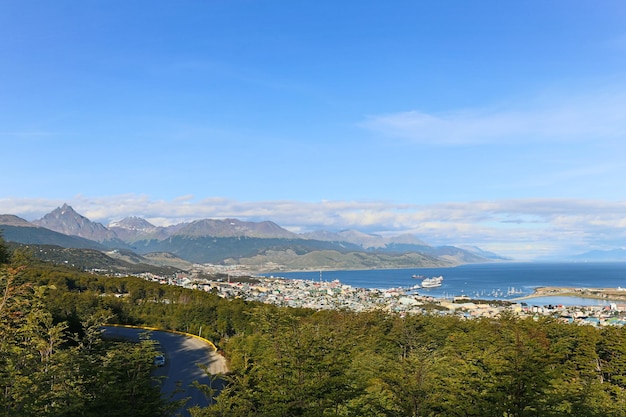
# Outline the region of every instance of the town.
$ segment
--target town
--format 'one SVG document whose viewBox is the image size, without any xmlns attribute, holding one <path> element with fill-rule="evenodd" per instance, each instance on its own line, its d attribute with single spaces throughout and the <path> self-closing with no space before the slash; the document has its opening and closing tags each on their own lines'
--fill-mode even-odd
<svg viewBox="0 0 626 417">
<path fill-rule="evenodd" d="M 515 301 L 491 300 L 475 300 L 465 296 L 446 298 L 438 298 L 422 295 L 410 288 L 370 289 L 353 287 L 337 281 L 290 279 L 278 277 L 255 276 L 231 266 L 226 269 L 218 268 L 223 274 L 223 279 L 214 279 L 202 278 L 196 275 L 178 274 L 174 277 L 163 277 L 148 273 L 140 274 L 142 278 L 163 284 L 176 285 L 191 289 L 210 292 L 227 299 L 239 298 L 249 301 L 261 302 L 280 306 L 321 310 L 335 309 L 362 312 L 376 309 L 404 315 L 409 314 L 424 314 L 453 315 L 468 319 L 484 317 L 495 317 L 505 312 L 510 312 L 521 317 L 535 317 L 546 316 L 553 317 L 565 322 L 597 326 L 622 326 L 626 324 L 626 302 L 620 301 L 611 302 L 605 306 L 533 305 L 533 297 Z M 573 289 L 578 293 L 590 293 L 587 289 Z"/>
</svg>

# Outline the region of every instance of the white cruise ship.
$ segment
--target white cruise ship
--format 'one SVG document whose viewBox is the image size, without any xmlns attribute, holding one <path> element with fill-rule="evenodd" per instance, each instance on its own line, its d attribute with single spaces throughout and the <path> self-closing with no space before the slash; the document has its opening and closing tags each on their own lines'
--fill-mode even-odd
<svg viewBox="0 0 626 417">
<path fill-rule="evenodd" d="M 432 288 L 441 286 L 443 281 L 443 276 L 439 276 L 437 277 L 427 278 L 422 281 L 421 284 L 422 288 Z"/>
</svg>

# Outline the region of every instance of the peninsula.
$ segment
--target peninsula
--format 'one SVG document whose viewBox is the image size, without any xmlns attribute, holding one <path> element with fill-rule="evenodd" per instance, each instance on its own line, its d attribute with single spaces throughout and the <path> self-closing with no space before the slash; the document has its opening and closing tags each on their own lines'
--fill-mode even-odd
<svg viewBox="0 0 626 417">
<path fill-rule="evenodd" d="M 546 287 L 537 287 L 531 295 L 520 297 L 513 300 L 514 301 L 521 301 L 538 297 L 557 296 L 580 297 L 585 298 L 600 299 L 616 301 L 626 301 L 626 288 L 616 287 L 618 288 L 588 288 L 558 287 L 548 286 Z"/>
</svg>

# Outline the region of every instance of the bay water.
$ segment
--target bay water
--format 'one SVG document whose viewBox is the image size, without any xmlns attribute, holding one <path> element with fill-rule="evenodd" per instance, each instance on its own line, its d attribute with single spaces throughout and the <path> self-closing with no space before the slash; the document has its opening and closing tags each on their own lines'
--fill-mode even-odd
<svg viewBox="0 0 626 417">
<path fill-rule="evenodd" d="M 451 298 L 457 296 L 467 296 L 473 299 L 494 300 L 511 300 L 532 294 L 536 287 L 608 288 L 626 288 L 626 263 L 619 262 L 603 263 L 573 263 L 509 262 L 495 262 L 497 263 L 469 264 L 447 268 L 420 268 L 381 270 L 348 270 L 326 271 L 282 272 L 271 275 L 294 279 L 331 281 L 336 280 L 353 287 L 375 289 L 408 288 L 420 283 L 421 279 L 412 278 L 414 274 L 429 277 L 444 276 L 443 286 L 435 288 L 420 288 L 415 291 L 421 295 L 428 295 L 438 298 Z M 540 297 L 525 300 L 528 304 L 539 305 L 555 304 L 572 305 L 601 305 L 609 303 L 604 300 L 587 299 L 578 297 Z"/>
</svg>

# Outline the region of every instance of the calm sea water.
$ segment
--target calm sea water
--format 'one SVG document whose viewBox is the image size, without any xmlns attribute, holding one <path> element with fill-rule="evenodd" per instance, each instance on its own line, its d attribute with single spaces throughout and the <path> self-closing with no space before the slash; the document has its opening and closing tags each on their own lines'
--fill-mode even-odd
<svg viewBox="0 0 626 417">
<path fill-rule="evenodd" d="M 323 281 L 338 280 L 342 283 L 361 288 L 376 288 L 385 289 L 397 287 L 408 287 L 419 284 L 421 280 L 412 278 L 413 274 L 431 277 L 432 276 L 444 276 L 443 286 L 437 288 L 416 290 L 420 294 L 441 298 L 465 295 L 473 298 L 506 300 L 532 294 L 535 288 L 545 286 L 557 286 L 581 288 L 626 288 L 626 263 L 500 263 L 472 264 L 449 268 L 426 268 L 379 270 L 335 271 L 323 271 L 320 276 Z M 575 297 L 543 297 L 539 299 L 528 300 L 527 303 L 537 305 L 550 304 L 585 305 L 604 304 L 596 300 L 582 299 Z M 304 272 L 277 273 L 273 276 L 311 280 L 319 280 L 320 271 Z"/>
</svg>

